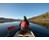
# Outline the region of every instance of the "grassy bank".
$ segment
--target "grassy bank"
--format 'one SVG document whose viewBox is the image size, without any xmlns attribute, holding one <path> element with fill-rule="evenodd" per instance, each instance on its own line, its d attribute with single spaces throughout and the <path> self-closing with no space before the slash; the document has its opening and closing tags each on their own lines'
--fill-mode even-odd
<svg viewBox="0 0 49 40">
<path fill-rule="evenodd" d="M 40 25 L 48 29 L 49 27 L 49 20 L 39 20 L 35 19 L 37 20 L 30 20 L 30 22 Z"/>
<path fill-rule="evenodd" d="M 49 28 L 49 12 L 47 12 L 45 13 L 35 17 L 29 18 L 29 21 L 33 23 L 35 23 L 42 26 L 46 28 Z"/>
</svg>

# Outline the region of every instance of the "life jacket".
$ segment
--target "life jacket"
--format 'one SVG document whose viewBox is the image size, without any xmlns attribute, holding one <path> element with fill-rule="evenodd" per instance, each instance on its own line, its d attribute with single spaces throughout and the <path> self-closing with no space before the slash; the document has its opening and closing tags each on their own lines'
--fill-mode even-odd
<svg viewBox="0 0 49 40">
<path fill-rule="evenodd" d="M 21 27 L 24 28 L 26 28 L 28 25 L 26 21 L 22 21 L 21 23 Z"/>
</svg>

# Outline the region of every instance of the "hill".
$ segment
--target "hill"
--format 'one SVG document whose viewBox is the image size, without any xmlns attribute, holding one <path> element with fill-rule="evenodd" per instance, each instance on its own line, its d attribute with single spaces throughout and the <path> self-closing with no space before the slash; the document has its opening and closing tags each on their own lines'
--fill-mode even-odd
<svg viewBox="0 0 49 40">
<path fill-rule="evenodd" d="M 8 22 L 19 21 L 21 19 L 16 19 L 8 18 L 0 17 L 0 23 Z"/>
<path fill-rule="evenodd" d="M 49 12 L 47 12 L 43 14 L 35 17 L 29 18 L 29 21 L 33 23 L 35 23 L 39 25 L 46 27 L 44 28 L 49 28 Z"/>
</svg>

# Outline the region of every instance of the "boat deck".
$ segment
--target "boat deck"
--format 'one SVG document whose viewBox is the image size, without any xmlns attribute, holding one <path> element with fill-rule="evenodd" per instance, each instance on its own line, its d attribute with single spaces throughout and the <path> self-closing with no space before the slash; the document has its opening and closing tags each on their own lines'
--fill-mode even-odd
<svg viewBox="0 0 49 40">
<path fill-rule="evenodd" d="M 14 35 L 14 37 L 35 37 L 35 36 L 32 31 L 28 31 L 25 35 L 20 34 L 19 31 L 15 33 L 17 34 Z"/>
</svg>

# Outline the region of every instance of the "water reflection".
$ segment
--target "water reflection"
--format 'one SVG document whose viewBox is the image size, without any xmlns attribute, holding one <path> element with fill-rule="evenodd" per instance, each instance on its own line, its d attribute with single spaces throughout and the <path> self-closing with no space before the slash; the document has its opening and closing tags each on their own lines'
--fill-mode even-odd
<svg viewBox="0 0 49 40">
<path fill-rule="evenodd" d="M 33 33 L 34 33 L 36 37 L 49 37 L 49 29 L 47 29 L 41 26 L 36 24 L 30 23 L 29 27 Z M 10 32 L 10 37 L 12 33 L 12 37 L 19 28 L 19 25 L 20 21 L 18 22 L 19 21 L 14 22 L 11 22 L 0 24 L 0 37 L 3 36 L 7 36 L 8 32 L 7 28 L 11 26 L 16 26 L 16 29 L 11 31 Z"/>
</svg>

